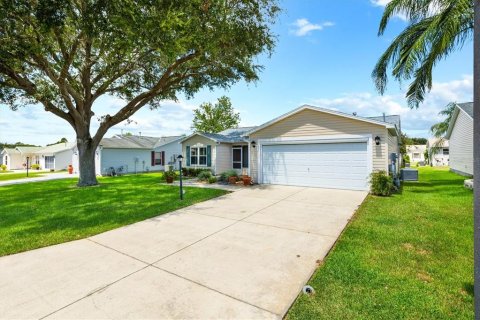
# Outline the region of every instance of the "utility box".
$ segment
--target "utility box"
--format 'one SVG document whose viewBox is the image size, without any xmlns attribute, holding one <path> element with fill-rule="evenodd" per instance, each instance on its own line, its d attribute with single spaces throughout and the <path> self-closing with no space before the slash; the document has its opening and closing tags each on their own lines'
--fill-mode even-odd
<svg viewBox="0 0 480 320">
<path fill-rule="evenodd" d="M 409 168 L 404 168 L 402 169 L 401 170 L 401 180 L 404 181 L 418 181 L 418 170 Z"/>
</svg>

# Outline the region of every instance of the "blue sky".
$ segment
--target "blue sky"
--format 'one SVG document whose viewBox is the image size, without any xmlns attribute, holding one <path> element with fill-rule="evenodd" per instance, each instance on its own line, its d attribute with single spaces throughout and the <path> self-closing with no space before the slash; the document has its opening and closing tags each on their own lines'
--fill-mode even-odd
<svg viewBox="0 0 480 320">
<path fill-rule="evenodd" d="M 401 115 L 403 130 L 410 136 L 428 137 L 430 125 L 441 120 L 436 114 L 450 101 L 470 101 L 472 97 L 472 44 L 468 43 L 465 47 L 437 65 L 434 75 L 434 85 L 424 104 L 417 110 L 407 109 L 403 94 L 409 83 L 400 84 L 391 80 L 386 95 L 380 96 L 376 93 L 370 74 L 377 60 L 392 40 L 407 24 L 401 17 L 394 18 L 384 36 L 377 38 L 377 28 L 386 0 L 319 0 L 314 1 L 286 0 L 279 2 L 284 10 L 274 29 L 278 36 L 277 48 L 271 57 L 259 57 L 258 61 L 265 67 L 257 83 L 248 85 L 242 82 L 225 91 L 221 90 L 199 92 L 192 101 L 181 98 L 178 102 L 168 101 L 158 110 L 142 110 L 132 117 L 133 123 L 121 124 L 111 129 L 106 136 L 117 134 L 122 130 L 156 136 L 189 133 L 193 109 L 203 102 L 214 101 L 223 94 L 229 96 L 242 118 L 242 125 L 258 125 L 306 103 L 365 116 L 379 115 L 383 112 Z M 74 141 L 74 133 L 67 123 L 35 107 L 20 110 L 16 112 L 7 110 L 6 106 L 0 106 L 0 141 L 14 142 L 20 141 L 43 145 L 56 141 L 64 136 Z M 124 102 L 107 97 L 97 101 L 97 114 L 114 112 Z M 92 132 L 96 130 L 97 124 L 93 124 Z"/>
</svg>

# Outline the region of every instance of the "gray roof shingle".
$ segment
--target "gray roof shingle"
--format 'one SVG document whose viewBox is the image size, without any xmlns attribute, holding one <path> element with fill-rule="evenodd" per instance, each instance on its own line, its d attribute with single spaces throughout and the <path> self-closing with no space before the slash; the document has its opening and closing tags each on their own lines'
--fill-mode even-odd
<svg viewBox="0 0 480 320">
<path fill-rule="evenodd" d="M 457 106 L 466 112 L 469 116 L 473 118 L 473 102 L 468 102 L 466 103 L 457 103 Z"/>
<path fill-rule="evenodd" d="M 395 125 L 400 132 L 401 130 L 401 123 L 400 116 L 398 115 L 384 115 L 386 116 L 381 115 L 383 116 L 368 117 L 366 118 L 371 119 L 377 121 L 379 121 L 389 123 Z"/>
<path fill-rule="evenodd" d="M 154 149 L 158 147 L 180 139 L 182 136 L 157 137 L 141 136 L 135 136 L 115 136 L 111 138 L 103 138 L 100 144 L 103 148 L 133 149 Z"/>
</svg>

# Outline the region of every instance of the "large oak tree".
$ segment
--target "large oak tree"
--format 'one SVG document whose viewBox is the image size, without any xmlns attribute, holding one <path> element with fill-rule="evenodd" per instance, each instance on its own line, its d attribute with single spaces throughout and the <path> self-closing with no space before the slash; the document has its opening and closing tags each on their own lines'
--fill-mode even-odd
<svg viewBox="0 0 480 320">
<path fill-rule="evenodd" d="M 128 119 L 143 107 L 157 108 L 164 99 L 176 99 L 179 94 L 190 97 L 202 88 L 227 87 L 240 80 L 255 81 L 262 67 L 254 61 L 259 54 L 271 54 L 276 39 L 271 30 L 279 11 L 275 0 L 28 0 L 0 0 L 0 102 L 14 109 L 26 106 L 37 108 L 41 107 L 68 122 L 75 129 L 80 160 L 79 167 L 80 173 L 79 186 L 97 185 L 94 164 L 95 149 L 109 128 Z M 113 95 L 121 98 L 127 102 L 113 114 L 95 114 L 95 100 L 104 95 Z M 91 133 L 91 123 L 96 117 L 100 122 L 98 131 Z"/>
</svg>

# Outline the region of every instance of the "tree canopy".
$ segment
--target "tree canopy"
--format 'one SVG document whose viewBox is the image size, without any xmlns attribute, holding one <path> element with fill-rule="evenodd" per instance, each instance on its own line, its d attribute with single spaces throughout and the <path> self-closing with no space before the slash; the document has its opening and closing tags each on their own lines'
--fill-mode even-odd
<svg viewBox="0 0 480 320">
<path fill-rule="evenodd" d="M 240 115 L 234 109 L 229 98 L 225 96 L 221 96 L 214 105 L 210 102 L 201 104 L 199 108 L 194 110 L 194 117 L 192 127 L 193 130 L 197 132 L 207 132 L 216 133 L 230 128 L 234 128 L 238 126 L 240 122 Z"/>
<path fill-rule="evenodd" d="M 243 1 L 197 0 L 6 0 L 0 2 L 0 103 L 7 104 L 13 109 L 25 106 L 40 106 L 68 122 L 76 132 L 80 161 L 80 185 L 96 184 L 94 165 L 94 150 L 109 128 L 128 119 L 143 107 L 157 108 L 164 99 L 177 99 L 179 95 L 190 97 L 202 88 L 227 87 L 240 80 L 256 81 L 262 66 L 256 63 L 255 57 L 261 54 L 271 55 L 276 39 L 270 27 L 280 12 L 275 0 L 247 0 Z M 96 114 L 94 104 L 102 95 L 112 95 L 125 100 L 125 104 L 110 114 Z M 89 132 L 93 116 L 100 120 L 99 129 L 94 133 Z"/>
<path fill-rule="evenodd" d="M 58 141 L 54 143 L 48 144 L 46 145 L 49 146 L 61 143 L 66 143 L 68 142 L 67 138 L 64 137 L 62 138 Z"/>
</svg>

